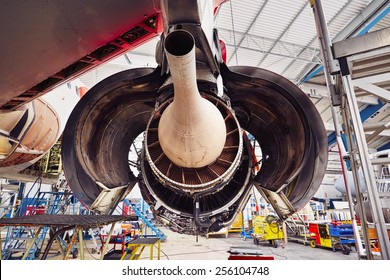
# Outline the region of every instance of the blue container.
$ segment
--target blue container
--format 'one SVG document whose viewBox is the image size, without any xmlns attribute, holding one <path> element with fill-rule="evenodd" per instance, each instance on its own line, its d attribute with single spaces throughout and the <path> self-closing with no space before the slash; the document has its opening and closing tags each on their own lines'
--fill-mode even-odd
<svg viewBox="0 0 390 280">
<path fill-rule="evenodd" d="M 351 224 L 344 224 L 336 225 L 328 224 L 328 228 L 329 230 L 330 236 L 337 237 L 344 237 L 353 236 L 353 229 Z"/>
</svg>

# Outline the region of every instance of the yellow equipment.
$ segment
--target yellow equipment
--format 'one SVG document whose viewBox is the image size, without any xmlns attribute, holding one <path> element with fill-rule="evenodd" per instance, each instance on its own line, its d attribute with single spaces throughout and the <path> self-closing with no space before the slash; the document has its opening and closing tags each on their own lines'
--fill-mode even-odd
<svg viewBox="0 0 390 280">
<path fill-rule="evenodd" d="M 283 232 L 281 225 L 277 221 L 277 217 L 270 215 L 266 216 L 254 216 L 253 221 L 253 234 L 254 242 L 257 246 L 260 241 L 269 241 L 270 244 L 272 244 L 274 248 L 278 248 L 278 240 L 285 238 Z"/>
<path fill-rule="evenodd" d="M 129 253 L 130 255 L 129 260 L 139 260 L 145 248 L 148 247 L 150 248 L 149 260 L 153 260 L 154 256 L 153 249 L 153 247 L 155 247 L 157 242 L 157 259 L 160 260 L 161 245 L 161 241 L 160 238 L 149 238 L 142 237 L 135 239 L 127 243 L 127 247 L 122 256 L 120 260 L 124 260 L 127 254 Z"/>
</svg>

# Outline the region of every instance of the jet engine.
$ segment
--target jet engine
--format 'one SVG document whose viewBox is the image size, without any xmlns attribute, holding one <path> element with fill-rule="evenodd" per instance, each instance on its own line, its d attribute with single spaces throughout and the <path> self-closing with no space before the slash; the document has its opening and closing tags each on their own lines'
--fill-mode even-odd
<svg viewBox="0 0 390 280">
<path fill-rule="evenodd" d="M 195 1 L 176 1 L 162 0 L 161 5 L 164 22 L 164 32 L 156 49 L 157 68 L 130 69 L 110 76 L 90 89 L 73 110 L 64 132 L 62 154 L 64 171 L 69 184 L 78 199 L 95 211 L 101 213 L 110 213 L 122 201 L 137 183 L 143 196 L 157 218 L 174 231 L 189 234 L 204 234 L 210 231 L 216 231 L 231 224 L 248 201 L 253 185 L 272 204 L 280 217 L 284 218 L 303 207 L 319 188 L 327 166 L 327 139 L 323 123 L 317 110 L 308 97 L 295 85 L 285 78 L 264 69 L 242 66 L 229 68 L 223 63 L 217 30 L 207 27 L 204 16 L 201 21 L 200 8 Z M 143 135 L 142 149 L 138 153 L 136 172 L 130 168 L 128 154 L 138 135 Z M 261 156 L 255 152 L 254 144 L 261 147 Z M 211 22 L 213 6 L 210 10 Z"/>
</svg>

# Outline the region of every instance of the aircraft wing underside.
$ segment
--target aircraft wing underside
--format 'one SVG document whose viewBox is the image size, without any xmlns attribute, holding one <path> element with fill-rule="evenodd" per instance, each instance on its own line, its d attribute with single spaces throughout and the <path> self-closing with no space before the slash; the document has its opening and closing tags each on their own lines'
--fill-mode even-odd
<svg viewBox="0 0 390 280">
<path fill-rule="evenodd" d="M 15 1 L 10 0 L 0 2 L 0 16 L 1 20 L 0 29 L 1 46 L 0 51 L 0 110 L 15 109 L 59 85 L 112 58 L 133 48 L 157 35 L 161 30 L 158 9 L 154 7 L 154 1 L 120 0 L 113 2 L 101 0 L 90 1 L 86 0 L 72 1 Z"/>
</svg>

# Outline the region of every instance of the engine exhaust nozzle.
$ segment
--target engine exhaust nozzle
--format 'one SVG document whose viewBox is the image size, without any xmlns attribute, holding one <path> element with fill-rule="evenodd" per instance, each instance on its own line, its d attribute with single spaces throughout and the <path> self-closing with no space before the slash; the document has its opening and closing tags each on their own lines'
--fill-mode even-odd
<svg viewBox="0 0 390 280">
<path fill-rule="evenodd" d="M 219 110 L 209 101 L 200 95 L 197 85 L 195 50 L 195 42 L 193 36 L 187 31 L 180 30 L 174 31 L 167 35 L 165 42 L 165 51 L 174 87 L 174 97 L 173 101 L 162 114 L 158 129 L 158 136 L 161 147 L 166 156 L 175 164 L 181 167 L 192 168 L 198 168 L 206 166 L 214 162 L 220 155 L 224 147 L 226 139 L 226 127 L 225 122 Z"/>
</svg>

